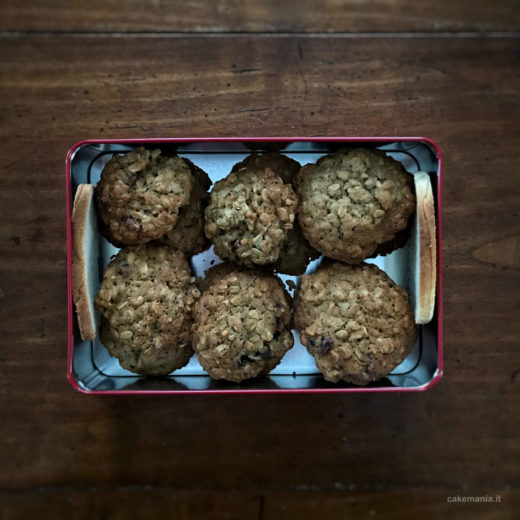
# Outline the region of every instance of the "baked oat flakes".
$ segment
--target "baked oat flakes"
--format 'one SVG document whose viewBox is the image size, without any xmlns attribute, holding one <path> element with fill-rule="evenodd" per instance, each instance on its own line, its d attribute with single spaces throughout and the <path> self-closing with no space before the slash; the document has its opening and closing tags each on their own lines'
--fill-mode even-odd
<svg viewBox="0 0 520 520">
<path fill-rule="evenodd" d="M 386 376 L 408 356 L 416 340 L 416 332 L 413 310 L 410 305 L 406 291 L 397 285 L 382 271 L 373 264 L 346 265 L 338 262 L 330 262 L 321 267 L 313 274 L 303 276 L 295 300 L 295 325 L 299 332 L 301 342 L 315 359 L 318 368 L 327 380 L 337 382 L 341 380 L 359 385 L 365 385 Z"/>
<path fill-rule="evenodd" d="M 192 311 L 200 292 L 194 283 L 188 263 L 181 252 L 162 245 L 148 244 L 123 248 L 107 266 L 95 305 L 102 318 L 100 333 L 101 340 L 111 355 L 117 358 L 123 368 L 139 374 L 156 376 L 169 374 L 174 370 L 186 365 L 193 352 L 191 346 Z"/>
<path fill-rule="evenodd" d="M 277 272 L 292 275 L 300 275 L 304 273 L 310 261 L 319 257 L 319 253 L 310 245 L 304 236 L 296 219 L 294 220 L 292 229 L 288 229 L 285 241 L 280 251 L 279 257 L 275 264 L 272 266 Z M 269 168 L 274 174 L 280 177 L 285 184 L 292 184 L 301 167 L 298 162 L 284 155 L 277 152 L 267 152 L 260 154 L 251 154 L 242 161 L 236 164 L 232 170 L 234 172 L 246 169 L 250 171 L 262 171 Z"/>
<path fill-rule="evenodd" d="M 249 171 L 263 171 L 268 168 L 272 170 L 274 174 L 280 177 L 285 184 L 291 184 L 295 175 L 298 173 L 301 167 L 300 163 L 278 152 L 266 152 L 260 154 L 252 153 L 243 160 L 235 164 L 232 169 L 232 172 L 237 172 L 245 169 Z"/>
<path fill-rule="evenodd" d="M 284 355 L 293 345 L 293 336 L 291 330 L 291 309 L 290 298 L 279 279 L 271 275 L 248 270 L 243 272 L 232 272 L 222 277 L 217 274 L 213 282 L 203 293 L 195 309 L 195 319 L 193 341 L 193 348 L 202 367 L 214 378 L 237 382 L 257 376 L 267 374 L 278 365 Z"/>
<path fill-rule="evenodd" d="M 297 205 L 297 198 L 291 186 L 282 182 L 281 178 L 268 168 L 264 170 L 250 170 L 246 168 L 230 173 L 226 178 L 217 182 L 210 195 L 210 202 L 205 212 L 205 235 L 213 242 L 216 252 L 222 259 L 248 266 L 271 264 L 278 260 L 288 232 L 293 226 Z"/>
<path fill-rule="evenodd" d="M 349 263 L 358 263 L 375 253 L 380 245 L 386 253 L 396 234 L 406 228 L 408 219 L 415 209 L 415 200 L 413 192 L 413 176 L 405 171 L 401 164 L 377 150 L 355 149 L 344 149 L 321 158 L 317 163 L 303 167 L 296 179 L 297 191 L 300 202 L 298 219 L 305 236 L 313 247 L 328 257 Z"/>
<path fill-rule="evenodd" d="M 172 229 L 159 239 L 160 242 L 180 250 L 187 255 L 194 255 L 203 251 L 208 248 L 209 242 L 204 233 L 204 211 L 207 205 L 209 198 L 208 190 L 211 185 L 211 181 L 206 173 L 201 169 L 188 160 L 184 159 L 192 171 L 193 177 L 193 186 L 189 201 L 179 214 L 177 221 Z"/>
<path fill-rule="evenodd" d="M 177 221 L 181 208 L 188 203 L 192 187 L 192 174 L 186 161 L 178 156 L 172 157 L 162 156 L 160 150 L 150 150 L 140 147 L 123 155 L 115 154 L 103 169 L 100 180 L 97 185 L 95 191 L 98 214 L 103 222 L 105 235 L 116 245 L 137 245 L 159 238 L 172 228 Z"/>
</svg>

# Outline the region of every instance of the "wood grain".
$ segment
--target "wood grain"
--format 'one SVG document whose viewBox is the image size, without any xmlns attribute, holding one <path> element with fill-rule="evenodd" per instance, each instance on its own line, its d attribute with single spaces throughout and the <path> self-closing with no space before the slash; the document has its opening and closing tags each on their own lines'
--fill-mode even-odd
<svg viewBox="0 0 520 520">
<path fill-rule="evenodd" d="M 8 494 L 0 492 L 0 513 L 2 520 L 25 520 L 29 518 L 66 518 L 70 520 L 88 520 L 100 518 L 114 520 L 172 518 L 176 520 L 201 519 L 228 520 L 258 520 L 263 497 L 252 493 L 225 491 L 181 490 L 164 488 L 134 488 L 130 487 L 111 490 L 95 489 L 82 490 L 66 489 L 45 489 L 33 491 L 16 491 Z"/>
<path fill-rule="evenodd" d="M 362 2 L 355 0 L 307 0 L 303 2 L 295 0 L 266 0 L 259 2 L 252 0 L 221 0 L 214 2 L 199 0 L 162 2 L 157 0 L 138 1 L 108 0 L 92 0 L 88 2 L 72 2 L 64 0 L 31 0 L 23 2 L 15 0 L 3 0 L 0 31 L 86 31 L 100 32 L 119 31 L 204 32 L 218 33 L 225 32 L 321 32 L 472 31 L 520 30 L 520 10 L 517 0 L 477 1 L 459 0 L 373 0 Z"/>
<path fill-rule="evenodd" d="M 386 520 L 424 520 L 444 518 L 452 520 L 516 520 L 520 503 L 519 496 L 508 490 L 491 495 L 486 491 L 476 490 L 470 495 L 462 493 L 461 498 L 477 500 L 486 499 L 500 500 L 492 503 L 484 502 L 463 503 L 452 502 L 458 498 L 451 489 L 412 489 L 404 491 L 366 491 L 360 490 L 323 492 L 309 491 L 298 491 L 268 492 L 260 494 L 232 491 L 182 490 L 160 487 L 127 488 L 103 489 L 96 488 L 84 489 L 61 488 L 14 491 L 10 493 L 0 492 L 0 513 L 3 520 L 24 520 L 28 518 L 66 518 L 72 520 L 90 520 L 94 518 L 109 518 L 113 520 L 171 518 L 186 520 L 191 518 L 221 520 L 288 520 L 293 519 L 318 520 L 334 520 L 338 519 L 363 520 L 380 517 Z"/>
<path fill-rule="evenodd" d="M 491 495 L 485 492 L 480 495 L 474 489 L 469 496 L 467 492 L 460 492 L 461 498 L 478 500 L 482 498 L 498 500 L 492 503 L 483 502 L 463 503 L 454 502 L 457 498 L 457 494 L 448 489 L 412 489 L 404 491 L 395 490 L 366 492 L 362 490 L 326 492 L 274 492 L 265 494 L 262 518 L 272 520 L 287 520 L 300 519 L 311 520 L 334 519 L 370 520 L 374 518 L 382 518 L 386 520 L 427 520 L 431 519 L 468 520 L 512 520 L 516 519 L 520 504 L 518 496 L 511 492 L 503 492 Z"/>
<path fill-rule="evenodd" d="M 452 495 L 505 492 L 518 497 L 520 350 L 519 300 L 520 272 L 515 263 L 500 259 L 515 249 L 519 237 L 518 144 L 520 137 L 520 40 L 516 38 L 394 38 L 236 37 L 116 38 L 111 37 L 5 38 L 0 41 L 0 202 L 1 214 L 0 326 L 2 375 L 0 382 L 0 483 L 8 509 L 27 500 L 36 506 L 62 486 L 87 501 L 81 490 L 93 486 L 110 491 L 123 486 L 169 487 L 180 490 L 235 491 L 247 502 L 251 494 L 266 493 L 264 510 L 275 516 L 279 508 L 266 494 L 278 492 L 350 490 L 381 491 L 442 488 Z M 446 377 L 428 393 L 408 395 L 263 396 L 147 398 L 96 398 L 75 394 L 66 381 L 65 151 L 76 141 L 88 137 L 291 135 L 425 135 L 438 141 L 445 154 L 444 206 L 445 348 Z M 446 509 L 446 518 L 460 518 L 454 509 Z M 298 499 L 289 503 L 297 518 Z"/>
</svg>

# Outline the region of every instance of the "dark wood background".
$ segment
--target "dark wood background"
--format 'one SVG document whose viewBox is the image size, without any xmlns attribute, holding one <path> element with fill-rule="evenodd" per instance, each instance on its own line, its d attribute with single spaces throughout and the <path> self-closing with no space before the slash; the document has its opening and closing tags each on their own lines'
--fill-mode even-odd
<svg viewBox="0 0 520 520">
<path fill-rule="evenodd" d="M 2 0 L 0 23 L 0 239 L 2 247 L 0 266 L 0 518 L 228 518 L 233 519 L 436 518 L 519 519 L 520 259 L 520 5 L 517 0 L 467 0 L 285 1 L 163 2 Z M 444 258 L 445 296 L 445 378 L 428 393 L 404 395 L 90 397 L 75 393 L 66 381 L 66 305 L 65 152 L 81 138 L 188 136 L 273 136 L 284 135 L 425 135 L 438 141 L 445 154 Z M 447 496 L 501 495 L 500 504 L 449 504 Z"/>
</svg>

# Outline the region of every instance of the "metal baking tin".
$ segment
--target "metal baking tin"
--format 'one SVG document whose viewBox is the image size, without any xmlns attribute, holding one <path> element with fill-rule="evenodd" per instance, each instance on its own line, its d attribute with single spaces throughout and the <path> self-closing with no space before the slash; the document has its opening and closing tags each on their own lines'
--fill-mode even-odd
<svg viewBox="0 0 520 520">
<path fill-rule="evenodd" d="M 67 249 L 68 288 L 68 355 L 67 372 L 70 383 L 78 391 L 88 394 L 154 394 L 321 393 L 398 392 L 423 391 L 433 386 L 443 375 L 442 305 L 442 155 L 439 146 L 432 140 L 421 137 L 251 137 L 245 138 L 167 138 L 84 140 L 76 143 L 68 152 L 66 159 Z M 406 360 L 385 379 L 365 387 L 358 387 L 345 383 L 328 383 L 319 373 L 312 358 L 305 350 L 295 332 L 295 346 L 286 355 L 279 366 L 268 376 L 257 378 L 237 384 L 214 380 L 204 373 L 194 356 L 187 366 L 164 378 L 145 378 L 122 369 L 117 360 L 111 357 L 99 341 L 82 341 L 79 335 L 73 304 L 72 287 L 72 238 L 71 217 L 73 197 L 78 184 L 88 182 L 95 184 L 104 165 L 113 153 L 126 152 L 138 146 L 159 147 L 165 151 L 189 158 L 208 173 L 213 182 L 228 174 L 232 165 L 254 151 L 258 152 L 275 149 L 304 164 L 315 161 L 321 156 L 345 145 L 378 148 L 400 161 L 409 172 L 425 171 L 430 174 L 434 188 L 437 226 L 437 287 L 435 312 L 432 322 L 419 328 L 419 340 Z M 408 256 L 406 246 L 386 257 L 379 257 L 373 260 L 397 282 L 407 288 Z M 214 262 L 220 261 L 211 249 L 192 258 L 192 267 L 198 276 Z M 100 278 L 109 258 L 117 250 L 100 235 Z M 314 271 L 320 260 L 315 260 L 306 272 Z M 298 283 L 297 277 L 280 276 L 284 280 L 291 279 Z"/>
</svg>

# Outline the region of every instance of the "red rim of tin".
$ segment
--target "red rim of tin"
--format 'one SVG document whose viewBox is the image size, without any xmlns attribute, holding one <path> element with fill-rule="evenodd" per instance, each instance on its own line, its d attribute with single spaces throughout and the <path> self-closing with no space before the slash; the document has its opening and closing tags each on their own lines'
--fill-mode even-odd
<svg viewBox="0 0 520 520">
<path fill-rule="evenodd" d="M 287 394 L 389 392 L 420 392 L 429 389 L 443 377 L 443 332 L 442 255 L 442 180 L 443 158 L 439 145 L 431 139 L 423 137 L 402 137 L 386 136 L 383 137 L 216 137 L 164 138 L 88 139 L 76 142 L 69 150 L 66 157 L 66 198 L 67 220 L 67 311 L 68 345 L 67 378 L 74 389 L 81 393 L 92 395 L 176 395 L 211 394 L 215 395 L 234 394 L 270 394 L 283 393 Z M 137 144 L 211 142 L 293 142 L 296 141 L 319 142 L 367 142 L 412 141 L 427 143 L 435 152 L 438 160 L 437 181 L 437 277 L 437 369 L 432 379 L 427 383 L 418 387 L 373 387 L 270 389 L 241 389 L 173 390 L 88 390 L 81 387 L 75 379 L 73 371 L 73 311 L 72 266 L 72 226 L 71 213 L 72 205 L 71 182 L 71 160 L 76 150 L 86 144 Z"/>
</svg>

